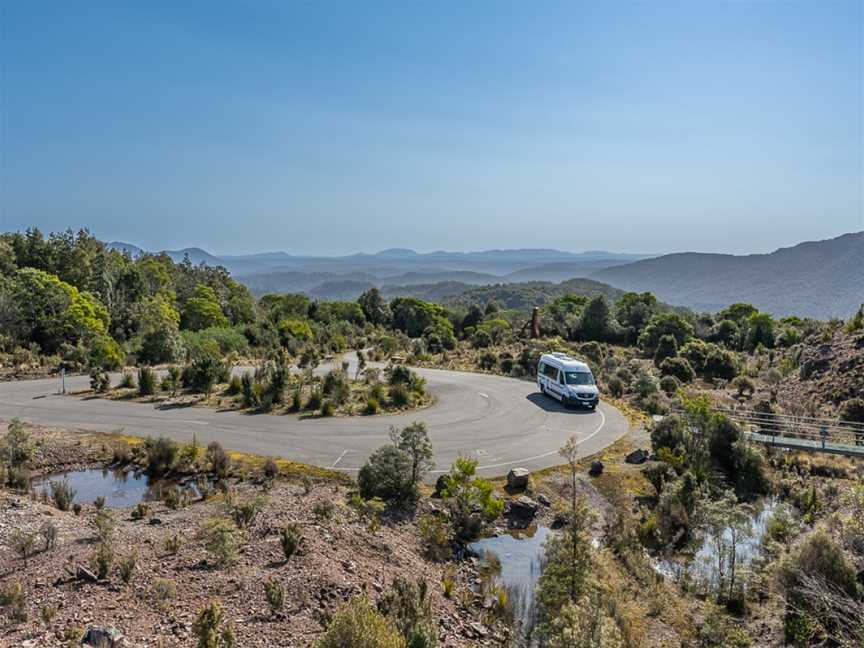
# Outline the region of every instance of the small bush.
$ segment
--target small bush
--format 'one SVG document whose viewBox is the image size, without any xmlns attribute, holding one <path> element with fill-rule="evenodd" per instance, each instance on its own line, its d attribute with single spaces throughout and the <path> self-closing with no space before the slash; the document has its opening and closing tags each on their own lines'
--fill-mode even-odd
<svg viewBox="0 0 864 648">
<path fill-rule="evenodd" d="M 443 562 L 450 559 L 452 551 L 447 521 L 443 517 L 430 514 L 422 514 L 418 520 L 418 531 L 422 547 L 427 558 L 434 561 Z"/>
<path fill-rule="evenodd" d="M 378 603 L 378 609 L 386 617 L 391 620 L 404 639 L 406 644 L 411 647 L 420 646 L 431 648 L 437 643 L 437 628 L 432 612 L 431 599 L 429 595 L 427 582 L 421 578 L 415 583 L 398 576 L 394 581 L 390 590 L 384 594 Z"/>
<path fill-rule="evenodd" d="M 380 409 L 380 403 L 376 398 L 370 397 L 366 399 L 366 404 L 364 409 L 364 413 L 368 415 L 374 415 L 379 413 Z"/>
<path fill-rule="evenodd" d="M 110 389 L 110 379 L 108 373 L 100 369 L 93 369 L 90 373 L 90 387 L 94 392 L 101 393 L 107 393 Z"/>
<path fill-rule="evenodd" d="M 332 417 L 335 413 L 336 408 L 334 402 L 327 400 L 322 403 L 321 410 L 321 417 Z"/>
<path fill-rule="evenodd" d="M 307 401 L 305 408 L 310 411 L 314 411 L 321 408 L 322 398 L 321 392 L 313 388 Z"/>
<path fill-rule="evenodd" d="M 100 494 L 94 501 L 94 506 L 97 511 L 99 511 L 104 508 L 106 503 L 106 498 Z"/>
<path fill-rule="evenodd" d="M 118 568 L 121 579 L 124 584 L 128 584 L 130 583 L 136 567 L 138 559 L 137 552 L 133 551 L 121 558 L 118 564 Z"/>
<path fill-rule="evenodd" d="M 479 356 L 478 360 L 478 364 L 481 369 L 486 370 L 491 370 L 496 367 L 497 362 L 497 358 L 493 353 L 489 352 L 485 352 Z"/>
<path fill-rule="evenodd" d="M 279 469 L 278 465 L 274 459 L 268 458 L 265 463 L 263 469 L 263 476 L 266 481 L 271 481 L 277 478 L 279 474 Z"/>
<path fill-rule="evenodd" d="M 156 375 L 153 369 L 149 367 L 141 367 L 138 372 L 138 390 L 139 396 L 153 396 L 156 392 Z"/>
<path fill-rule="evenodd" d="M 239 503 L 232 508 L 231 512 L 231 516 L 238 529 L 246 529 L 251 527 L 262 508 L 264 502 L 262 498 L 256 497 Z"/>
<path fill-rule="evenodd" d="M 53 549 L 56 543 L 59 532 L 57 527 L 53 522 L 47 521 L 41 525 L 39 532 L 43 542 L 43 546 L 45 551 Z"/>
<path fill-rule="evenodd" d="M 329 520 L 332 518 L 335 511 L 335 506 L 331 500 L 319 500 L 313 507 L 313 512 L 320 521 Z"/>
<path fill-rule="evenodd" d="M 620 398 L 624 392 L 625 386 L 621 379 L 616 376 L 614 376 L 606 382 L 606 386 L 608 391 L 612 396 L 616 398 Z"/>
<path fill-rule="evenodd" d="M 0 608 L 7 608 L 9 616 L 14 622 L 25 622 L 28 618 L 26 604 L 26 596 L 24 588 L 20 581 L 11 583 L 4 589 L 0 590 Z"/>
<path fill-rule="evenodd" d="M 121 376 L 120 381 L 118 385 L 118 389 L 132 389 L 136 388 L 136 384 L 134 376 L 130 371 L 124 371 Z"/>
<path fill-rule="evenodd" d="M 660 381 L 660 387 L 663 392 L 670 396 L 676 393 L 680 386 L 680 381 L 675 376 L 669 375 L 664 375 Z"/>
<path fill-rule="evenodd" d="M 215 601 L 202 608 L 192 627 L 193 634 L 197 639 L 198 648 L 233 648 L 235 641 L 233 630 L 230 625 L 223 624 L 223 616 L 222 609 L 219 603 Z"/>
<path fill-rule="evenodd" d="M 26 565 L 28 559 L 35 550 L 37 535 L 35 532 L 19 527 L 13 529 L 9 536 L 8 543 L 11 548 L 24 560 Z"/>
<path fill-rule="evenodd" d="M 315 644 L 315 648 L 406 648 L 405 640 L 391 622 L 382 615 L 364 598 L 357 598 L 342 607 L 335 615 L 324 633 Z"/>
<path fill-rule="evenodd" d="M 165 550 L 168 555 L 176 555 L 179 551 L 182 544 L 182 539 L 180 535 L 176 533 L 175 533 L 167 537 L 166 538 L 163 545 Z"/>
<path fill-rule="evenodd" d="M 682 357 L 671 357 L 663 360 L 660 365 L 661 374 L 665 376 L 673 376 L 683 383 L 687 383 L 692 382 L 695 378 L 695 372 L 687 359 Z"/>
<path fill-rule="evenodd" d="M 130 516 L 133 520 L 140 520 L 147 516 L 151 514 L 151 509 L 149 505 L 143 502 L 139 502 L 131 511 Z"/>
<path fill-rule="evenodd" d="M 302 551 L 302 547 L 304 540 L 297 525 L 293 524 L 280 529 L 280 544 L 286 563 L 295 555 L 300 555 Z"/>
<path fill-rule="evenodd" d="M 739 397 L 751 397 L 755 391 L 755 386 L 753 382 L 748 376 L 740 375 L 733 380 L 731 384 L 735 389 Z"/>
<path fill-rule="evenodd" d="M 89 561 L 92 569 L 96 574 L 98 578 L 104 580 L 110 575 L 114 560 L 114 552 L 112 547 L 106 543 L 100 543 Z"/>
<path fill-rule="evenodd" d="M 213 517 L 202 524 L 202 531 L 205 547 L 213 556 L 217 565 L 223 567 L 231 564 L 235 561 L 237 551 L 235 533 L 236 535 L 236 527 L 232 520 L 220 517 Z"/>
<path fill-rule="evenodd" d="M 388 444 L 373 452 L 358 473 L 358 484 L 361 497 L 366 500 L 378 497 L 386 502 L 400 503 L 412 500 L 416 494 L 416 489 L 412 479 L 412 464 L 410 455 L 393 444 Z"/>
<path fill-rule="evenodd" d="M 231 458 L 218 441 L 213 441 L 207 445 L 205 453 L 205 461 L 211 472 L 215 474 L 218 479 L 223 479 L 229 476 L 231 471 Z"/>
<path fill-rule="evenodd" d="M 176 582 L 172 579 L 160 578 L 155 578 L 151 584 L 150 589 L 150 596 L 155 605 L 160 609 L 165 607 L 168 601 L 176 598 L 177 592 Z"/>
<path fill-rule="evenodd" d="M 411 402 L 411 395 L 407 386 L 401 383 L 391 384 L 388 391 L 389 400 L 392 407 L 397 408 L 406 408 Z"/>
<path fill-rule="evenodd" d="M 144 441 L 144 449 L 146 456 L 146 466 L 149 473 L 154 476 L 161 476 L 170 472 L 173 468 L 176 462 L 179 451 L 179 447 L 177 443 L 171 439 L 163 436 L 156 439 L 149 437 Z"/>
<path fill-rule="evenodd" d="M 66 478 L 61 481 L 50 481 L 51 497 L 56 507 L 62 511 L 68 511 L 72 505 L 77 493 L 70 485 Z"/>
<path fill-rule="evenodd" d="M 285 594 L 284 587 L 275 578 L 271 578 L 264 582 L 266 599 L 272 615 L 275 616 L 282 608 L 284 604 Z"/>
</svg>

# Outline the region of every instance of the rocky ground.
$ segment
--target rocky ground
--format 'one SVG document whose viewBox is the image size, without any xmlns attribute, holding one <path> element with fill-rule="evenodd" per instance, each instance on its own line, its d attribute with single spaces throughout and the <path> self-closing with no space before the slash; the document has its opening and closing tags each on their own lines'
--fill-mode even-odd
<svg viewBox="0 0 864 648">
<path fill-rule="evenodd" d="M 133 521 L 130 509 L 114 509 L 116 524 L 113 543 L 117 560 L 135 553 L 138 560 L 129 584 L 123 583 L 115 567 L 108 579 L 92 582 L 80 576 L 78 566 L 88 567 L 96 546 L 93 503 L 84 503 L 80 515 L 62 511 L 27 495 L 0 490 L 0 592 L 22 583 L 27 621 L 12 620 L 9 610 L 0 608 L 0 646 L 61 646 L 91 627 L 114 626 L 124 633 L 127 646 L 194 646 L 191 628 L 198 611 L 211 600 L 220 600 L 241 646 L 309 646 L 323 630 L 329 618 L 341 603 L 363 593 L 375 602 L 398 576 L 427 579 L 443 646 L 500 645 L 502 635 L 480 622 L 481 604 L 469 592 L 478 577 L 476 561 L 461 561 L 456 572 L 456 592 L 446 599 L 441 585 L 446 566 L 423 559 L 413 521 L 385 520 L 378 530 L 371 530 L 346 503 L 347 486 L 319 480 L 312 484 L 278 478 L 270 489 L 248 482 L 232 483 L 230 496 L 239 501 L 267 498 L 253 524 L 239 535 L 237 562 L 228 567 L 217 567 L 200 531 L 204 521 L 226 513 L 226 498 L 218 495 L 174 511 L 156 501 L 143 519 Z M 64 431 L 39 429 L 33 432 L 39 443 L 35 474 L 63 467 L 87 465 L 110 450 L 110 442 L 95 443 Z M 37 531 L 48 521 L 58 528 L 56 546 L 48 551 L 38 545 L 26 561 L 13 551 L 9 542 L 15 530 Z M 296 523 L 303 537 L 303 554 L 284 561 L 278 530 Z M 266 601 L 264 583 L 275 578 L 286 590 L 283 610 L 273 616 Z M 166 539 L 180 537 L 177 554 L 167 551 Z M 320 515 L 321 503 L 333 503 L 332 515 Z"/>
</svg>

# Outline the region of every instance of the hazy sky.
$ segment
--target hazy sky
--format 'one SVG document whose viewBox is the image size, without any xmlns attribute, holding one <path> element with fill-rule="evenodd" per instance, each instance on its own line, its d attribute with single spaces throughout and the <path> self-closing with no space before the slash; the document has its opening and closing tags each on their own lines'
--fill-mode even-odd
<svg viewBox="0 0 864 648">
<path fill-rule="evenodd" d="M 255 1 L 0 2 L 0 229 L 89 227 L 99 238 L 123 240 L 154 249 L 199 245 L 217 253 L 281 250 L 297 253 L 341 253 L 401 246 L 422 250 L 544 247 L 655 252 L 686 250 L 755 252 L 864 229 L 864 48 L 862 0 L 576 2 L 473 1 Z"/>
</svg>

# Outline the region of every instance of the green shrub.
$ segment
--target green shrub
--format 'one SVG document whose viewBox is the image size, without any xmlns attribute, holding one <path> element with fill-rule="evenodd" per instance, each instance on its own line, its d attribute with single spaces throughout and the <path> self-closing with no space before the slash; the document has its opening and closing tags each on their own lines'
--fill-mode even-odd
<svg viewBox="0 0 864 648">
<path fill-rule="evenodd" d="M 481 369 L 486 370 L 492 370 L 496 366 L 497 362 L 497 358 L 493 353 L 489 352 L 485 352 L 479 356 L 478 360 L 478 364 Z"/>
<path fill-rule="evenodd" d="M 686 358 L 680 357 L 675 357 L 663 360 L 660 365 L 661 374 L 665 376 L 673 376 L 683 383 L 687 383 L 692 382 L 695 377 L 695 373 L 690 363 Z"/>
<path fill-rule="evenodd" d="M 147 470 L 151 475 L 158 476 L 164 475 L 170 472 L 176 463 L 179 452 L 179 447 L 177 443 L 169 438 L 163 436 L 156 439 L 149 437 L 144 440 L 144 449 L 146 456 L 146 464 Z"/>
<path fill-rule="evenodd" d="M 392 407 L 397 408 L 406 408 L 411 402 L 411 396 L 408 387 L 400 383 L 390 385 L 388 392 L 389 392 L 389 400 Z"/>
<path fill-rule="evenodd" d="M 437 626 L 433 615 L 431 601 L 426 580 L 421 578 L 416 582 L 412 582 L 398 575 L 387 593 L 383 595 L 378 603 L 378 610 L 393 623 L 409 647 L 433 648 L 437 642 Z"/>
<path fill-rule="evenodd" d="M 310 411 L 314 411 L 320 409 L 322 402 L 322 397 L 321 392 L 314 388 L 313 388 L 308 399 L 306 403 L 306 409 Z"/>
<path fill-rule="evenodd" d="M 321 417 L 332 417 L 335 413 L 336 407 L 334 403 L 330 400 L 326 400 L 322 403 L 321 410 Z"/>
<path fill-rule="evenodd" d="M 150 367 L 141 367 L 138 371 L 138 390 L 139 396 L 153 396 L 156 392 L 156 374 Z"/>
<path fill-rule="evenodd" d="M 380 405 L 379 401 L 375 398 L 371 396 L 367 398 L 366 403 L 364 410 L 364 413 L 368 415 L 373 415 L 377 414 L 380 410 Z"/>
<path fill-rule="evenodd" d="M 731 383 L 736 392 L 739 397 L 751 397 L 755 391 L 755 386 L 752 380 L 748 377 L 744 375 L 739 375 Z"/>
<path fill-rule="evenodd" d="M 118 568 L 121 579 L 124 584 L 128 584 L 130 583 L 137 564 L 137 552 L 133 551 L 121 558 L 118 564 Z"/>
<path fill-rule="evenodd" d="M 134 389 L 136 386 L 135 379 L 133 375 L 130 371 L 123 371 L 118 388 L 121 389 Z"/>
<path fill-rule="evenodd" d="M 330 499 L 323 499 L 318 501 L 317 501 L 313 507 L 313 514 L 321 521 L 329 520 L 333 517 L 335 510 L 335 505 Z"/>
<path fill-rule="evenodd" d="M 246 529 L 251 527 L 264 505 L 264 499 L 260 497 L 256 497 L 238 503 L 232 507 L 231 516 L 238 529 Z"/>
<path fill-rule="evenodd" d="M 660 366 L 662 362 L 668 358 L 675 358 L 678 354 L 678 345 L 674 336 L 666 334 L 660 337 L 653 359 L 655 366 Z"/>
<path fill-rule="evenodd" d="M 197 648 L 232 648 L 235 643 L 235 636 L 230 624 L 223 623 L 223 614 L 221 606 L 217 601 L 213 601 L 203 608 L 198 615 L 192 626 L 192 631 L 197 640 Z"/>
<path fill-rule="evenodd" d="M 90 565 L 92 569 L 96 574 L 99 579 L 106 579 L 110 574 L 114 561 L 114 549 L 107 543 L 99 543 L 95 551 L 90 559 Z"/>
<path fill-rule="evenodd" d="M 285 594 L 284 588 L 279 581 L 272 577 L 264 582 L 265 596 L 272 616 L 275 616 L 282 608 L 284 604 Z"/>
<path fill-rule="evenodd" d="M 280 530 L 280 544 L 286 563 L 295 555 L 301 555 L 304 539 L 300 531 L 300 527 L 294 523 L 285 527 Z"/>
<path fill-rule="evenodd" d="M 616 376 L 614 376 L 607 381 L 606 382 L 606 387 L 610 394 L 615 398 L 619 398 L 623 395 L 625 386 L 621 379 Z"/>
<path fill-rule="evenodd" d="M 19 527 L 13 529 L 9 535 L 8 544 L 24 561 L 26 565 L 28 559 L 35 549 L 37 536 L 36 532 Z"/>
<path fill-rule="evenodd" d="M 90 371 L 90 387 L 94 392 L 101 393 L 107 393 L 110 389 L 110 378 L 107 372 L 97 368 Z"/>
<path fill-rule="evenodd" d="M 434 561 L 443 562 L 449 559 L 453 553 L 449 535 L 449 528 L 445 517 L 426 513 L 418 518 L 417 526 L 421 544 L 427 558 Z"/>
<path fill-rule="evenodd" d="M 504 502 L 494 496 L 494 489 L 490 481 L 476 477 L 477 460 L 459 456 L 452 465 L 449 473 L 444 476 L 444 489 L 442 493 L 450 513 L 450 522 L 454 537 L 461 542 L 474 539 L 485 529 L 486 525 L 499 517 L 503 510 Z"/>
<path fill-rule="evenodd" d="M 150 514 L 151 510 L 149 505 L 143 502 L 139 502 L 131 511 L 130 516 L 133 520 L 138 520 L 142 519 Z"/>
<path fill-rule="evenodd" d="M 9 468 L 18 469 L 27 464 L 34 456 L 36 448 L 29 433 L 18 418 L 13 418 L 9 423 L 6 434 L 0 440 L 0 462 L 8 464 Z"/>
<path fill-rule="evenodd" d="M 47 521 L 42 524 L 39 530 L 39 534 L 43 541 L 43 547 L 46 552 L 54 548 L 59 532 L 57 527 L 54 523 Z"/>
<path fill-rule="evenodd" d="M 67 479 L 60 481 L 50 481 L 51 497 L 56 507 L 62 511 L 68 511 L 72 505 L 76 495 L 76 491 L 72 489 Z"/>
<path fill-rule="evenodd" d="M 360 495 L 365 499 L 370 499 L 378 497 L 386 502 L 397 503 L 402 503 L 413 500 L 415 493 L 415 488 L 412 479 L 412 464 L 410 455 L 393 444 L 388 444 L 374 451 L 358 473 L 358 483 Z"/>
<path fill-rule="evenodd" d="M 864 398 L 857 397 L 845 401 L 840 408 L 839 417 L 841 421 L 856 423 L 864 423 Z"/>
<path fill-rule="evenodd" d="M 228 454 L 218 441 L 211 441 L 208 445 L 205 451 L 204 460 L 210 471 L 215 475 L 217 479 L 224 479 L 230 475 L 232 462 Z"/>
<path fill-rule="evenodd" d="M 237 549 L 235 536 L 236 532 L 236 527 L 230 519 L 219 517 L 215 517 L 203 522 L 201 529 L 205 547 L 214 557 L 216 565 L 223 567 L 232 564 L 236 559 Z"/>
<path fill-rule="evenodd" d="M 660 387 L 663 392 L 670 396 L 676 393 L 680 387 L 680 383 L 679 379 L 671 375 L 664 375 L 660 381 Z"/>
<path fill-rule="evenodd" d="M 356 598 L 344 606 L 335 614 L 326 631 L 315 643 L 315 648 L 408 648 L 403 637 L 390 621 L 382 615 L 364 598 Z"/>
</svg>

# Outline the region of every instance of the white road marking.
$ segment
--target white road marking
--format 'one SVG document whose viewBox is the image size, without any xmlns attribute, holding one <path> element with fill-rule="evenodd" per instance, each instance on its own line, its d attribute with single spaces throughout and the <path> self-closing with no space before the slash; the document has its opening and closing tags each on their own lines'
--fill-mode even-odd
<svg viewBox="0 0 864 648">
<path fill-rule="evenodd" d="M 490 397 L 486 394 L 481 392 L 478 392 L 479 395 L 484 398 L 488 399 Z"/>
<path fill-rule="evenodd" d="M 477 470 L 492 469 L 499 468 L 516 464 L 525 463 L 545 458 L 556 454 L 560 451 L 556 449 L 545 453 L 531 457 L 525 458 L 518 460 L 486 465 L 477 466 Z M 601 423 L 594 431 L 583 439 L 578 440 L 580 445 L 584 442 L 589 440 L 602 430 L 606 421 L 605 416 L 602 411 L 598 409 L 597 411 L 601 417 Z M 431 474 L 439 474 L 449 472 L 449 470 L 439 470 L 430 471 Z"/>
<path fill-rule="evenodd" d="M 349 451 L 350 450 L 344 450 L 330 467 L 331 469 L 335 469 L 340 462 Z"/>
</svg>

